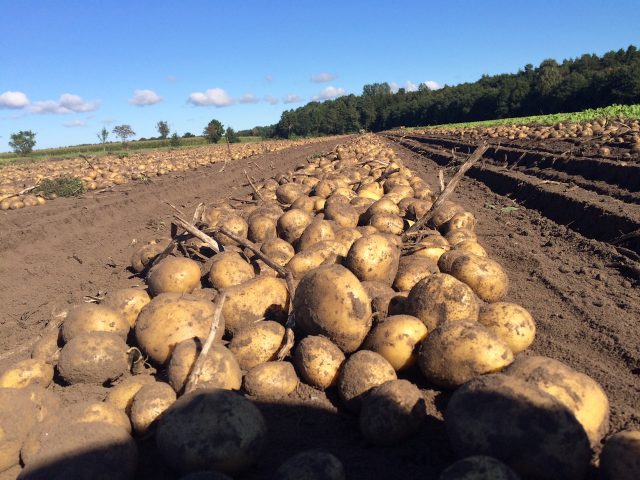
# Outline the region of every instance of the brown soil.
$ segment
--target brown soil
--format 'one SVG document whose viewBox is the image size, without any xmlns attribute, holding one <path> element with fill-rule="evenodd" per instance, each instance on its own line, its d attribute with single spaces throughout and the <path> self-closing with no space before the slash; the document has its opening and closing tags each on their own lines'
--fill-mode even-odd
<svg viewBox="0 0 640 480">
<path fill-rule="evenodd" d="M 78 199 L 60 200 L 36 209 L 0 213 L 0 355 L 27 342 L 42 329 L 53 307 L 62 308 L 82 301 L 83 296 L 141 283 L 126 270 L 134 242 L 167 235 L 172 211 L 164 202 L 170 202 L 190 214 L 198 203 L 248 193 L 242 169 L 259 179 L 292 168 L 313 154 L 331 149 L 342 140 L 334 140 L 231 163 L 221 175 L 217 165 L 158 179 L 149 184 L 131 184 L 108 193 L 88 195 Z M 453 197 L 477 216 L 479 240 L 506 269 L 512 282 L 508 299 L 529 309 L 537 321 L 538 333 L 530 354 L 546 355 L 561 360 L 598 380 L 611 400 L 611 429 L 640 428 L 640 296 L 628 258 L 620 255 L 612 246 L 584 236 L 543 216 L 539 211 L 492 192 L 485 184 L 473 178 L 463 178 Z M 415 437 L 394 447 L 373 447 L 364 443 L 357 426 L 358 418 L 342 411 L 336 398 L 302 385 L 287 399 L 272 403 L 257 402 L 268 422 L 269 436 L 265 452 L 256 466 L 240 478 L 255 479 L 269 478 L 276 467 L 291 455 L 309 448 L 327 448 L 345 463 L 348 478 L 413 478 L 434 479 L 455 458 L 447 444 L 442 415 L 448 396 L 431 389 L 416 372 L 405 374 L 423 389 L 431 417 Z M 157 455 L 151 441 L 140 442 L 139 478 L 177 478 Z M 438 164 L 396 144 L 391 144 L 411 168 L 435 186 Z M 81 386 L 55 388 L 66 402 L 104 398 L 106 388 Z M 26 350 L 0 362 L 0 370 L 27 355 Z M 16 469 L 0 475 L 1 480 L 15 477 Z"/>
</svg>

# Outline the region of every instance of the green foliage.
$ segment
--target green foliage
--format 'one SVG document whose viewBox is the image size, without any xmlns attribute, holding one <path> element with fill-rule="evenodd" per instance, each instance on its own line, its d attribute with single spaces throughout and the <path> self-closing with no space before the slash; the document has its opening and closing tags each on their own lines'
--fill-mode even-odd
<svg viewBox="0 0 640 480">
<path fill-rule="evenodd" d="M 195 135 L 189 132 L 187 132 L 181 137 L 184 138 L 194 138 L 195 136 Z"/>
<path fill-rule="evenodd" d="M 212 119 L 208 124 L 203 131 L 203 135 L 209 143 L 217 143 L 221 139 L 224 132 L 224 128 L 222 123 L 216 119 Z"/>
<path fill-rule="evenodd" d="M 225 132 L 225 137 L 227 142 L 230 143 L 240 143 L 240 138 L 233 128 L 229 127 L 228 127 Z"/>
<path fill-rule="evenodd" d="M 182 138 L 181 140 L 180 136 L 175 132 L 171 135 L 169 142 L 170 146 L 175 148 L 180 147 Z"/>
<path fill-rule="evenodd" d="M 130 126 L 131 125 L 119 125 L 114 127 L 113 129 L 113 133 L 122 140 L 123 143 L 126 143 L 128 138 L 133 136 L 136 134 L 135 133 Z"/>
<path fill-rule="evenodd" d="M 166 139 L 170 132 L 170 129 L 167 121 L 159 121 L 156 125 L 156 129 L 158 130 L 161 139 Z"/>
<path fill-rule="evenodd" d="M 98 140 L 99 138 L 100 143 L 104 145 L 107 141 L 109 135 L 109 131 L 105 128 L 107 127 L 103 127 L 101 131 L 97 134 Z"/>
<path fill-rule="evenodd" d="M 16 154 L 21 155 L 26 155 L 32 152 L 34 146 L 36 142 L 35 139 L 35 133 L 30 130 L 28 131 L 20 131 L 17 133 L 11 134 L 8 144 L 13 149 Z"/>
<path fill-rule="evenodd" d="M 38 183 L 34 191 L 35 193 L 39 193 L 48 198 L 53 196 L 64 197 L 78 196 L 86 191 L 81 179 L 77 177 L 62 176 L 55 178 L 45 178 Z"/>
</svg>

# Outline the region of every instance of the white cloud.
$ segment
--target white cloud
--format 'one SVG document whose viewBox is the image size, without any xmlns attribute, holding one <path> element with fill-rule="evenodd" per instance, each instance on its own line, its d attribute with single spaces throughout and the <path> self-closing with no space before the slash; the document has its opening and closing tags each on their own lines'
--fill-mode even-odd
<svg viewBox="0 0 640 480">
<path fill-rule="evenodd" d="M 418 91 L 418 85 L 417 85 L 412 82 L 408 80 L 407 80 L 404 85 L 405 90 L 408 92 L 413 92 Z"/>
<path fill-rule="evenodd" d="M 190 94 L 188 102 L 196 106 L 210 106 L 223 107 L 231 105 L 234 103 L 233 99 L 229 96 L 225 90 L 221 88 L 212 88 L 214 89 L 209 89 L 204 92 L 194 92 Z"/>
<path fill-rule="evenodd" d="M 26 94 L 22 92 L 16 91 L 4 91 L 0 96 L 0 108 L 17 109 L 23 108 L 29 105 L 29 100 Z"/>
<path fill-rule="evenodd" d="M 272 105 L 275 105 L 279 103 L 279 99 L 273 96 L 269 95 L 268 95 L 264 97 L 264 99 L 265 101 Z"/>
<path fill-rule="evenodd" d="M 311 99 L 315 101 L 319 101 L 333 99 L 345 95 L 346 92 L 343 88 L 331 86 L 328 86 L 322 90 L 319 94 L 311 97 Z"/>
<path fill-rule="evenodd" d="M 284 97 L 283 98 L 283 103 L 288 104 L 293 103 L 297 103 L 301 101 L 301 97 L 299 95 L 290 93 Z"/>
<path fill-rule="evenodd" d="M 389 85 L 391 92 L 395 94 L 396 93 L 397 93 L 400 87 L 398 83 L 394 82 L 390 82 Z"/>
<path fill-rule="evenodd" d="M 58 101 L 48 100 L 35 102 L 29 106 L 30 113 L 43 114 L 51 113 L 54 114 L 59 114 L 82 113 L 94 111 L 98 109 L 100 104 L 98 101 L 86 101 L 78 95 L 65 93 L 66 94 L 61 95 Z"/>
<path fill-rule="evenodd" d="M 423 82 L 429 90 L 437 90 L 443 88 L 443 85 L 436 81 L 432 80 L 428 80 L 428 81 Z"/>
<path fill-rule="evenodd" d="M 240 98 L 239 102 L 245 104 L 254 104 L 259 102 L 259 100 L 254 93 L 246 93 Z"/>
<path fill-rule="evenodd" d="M 77 120 L 74 120 L 67 122 L 64 123 L 63 126 L 69 128 L 79 127 L 83 127 L 87 125 L 86 124 L 84 121 L 76 119 Z"/>
<path fill-rule="evenodd" d="M 129 100 L 129 104 L 142 107 L 156 104 L 164 100 L 157 93 L 152 90 L 146 89 L 141 90 L 135 90 L 133 97 Z"/>
<path fill-rule="evenodd" d="M 324 72 L 320 72 L 322 73 L 315 74 L 311 76 L 311 81 L 315 83 L 324 83 L 332 81 L 337 78 L 336 75 L 330 73 Z"/>
</svg>

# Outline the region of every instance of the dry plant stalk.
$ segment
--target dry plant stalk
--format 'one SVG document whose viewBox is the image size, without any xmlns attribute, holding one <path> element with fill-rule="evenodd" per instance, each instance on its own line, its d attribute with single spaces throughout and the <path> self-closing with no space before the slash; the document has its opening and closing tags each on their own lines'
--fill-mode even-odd
<svg viewBox="0 0 640 480">
<path fill-rule="evenodd" d="M 261 194 L 256 188 L 254 184 L 248 174 L 245 168 L 244 173 L 244 174 L 254 192 L 260 199 L 264 201 L 264 199 Z"/>
<path fill-rule="evenodd" d="M 220 244 L 210 236 L 203 232 L 180 216 L 175 214 L 173 220 L 176 225 L 181 227 L 192 235 L 203 241 L 206 245 L 210 247 L 215 253 L 219 253 L 221 250 Z"/>
</svg>

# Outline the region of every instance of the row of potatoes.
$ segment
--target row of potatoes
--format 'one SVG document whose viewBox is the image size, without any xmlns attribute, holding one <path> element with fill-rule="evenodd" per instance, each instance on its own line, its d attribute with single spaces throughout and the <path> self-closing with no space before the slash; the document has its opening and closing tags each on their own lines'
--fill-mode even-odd
<svg viewBox="0 0 640 480">
<path fill-rule="evenodd" d="M 462 459 L 442 472 L 440 479 L 580 479 L 586 476 L 593 453 L 608 433 L 609 404 L 603 389 L 592 379 L 551 358 L 521 355 L 535 339 L 535 322 L 524 307 L 504 301 L 508 288 L 508 276 L 477 241 L 474 215 L 449 201 L 435 211 L 426 235 L 402 241 L 402 234 L 431 208 L 436 193 L 375 137 L 366 135 L 288 173 L 258 184 L 253 200 L 240 207 L 217 203 L 202 214 L 198 226 L 211 236 L 221 253 L 214 253 L 210 244 L 194 238 L 184 241 L 179 254 L 164 256 L 168 241 L 154 240 L 140 247 L 132 256 L 132 268 L 146 279 L 147 287 L 110 291 L 99 304 L 86 303 L 70 310 L 61 326 L 35 344 L 31 359 L 20 362 L 0 376 L 0 470 L 23 464 L 19 478 L 63 478 L 69 471 L 91 477 L 108 470 L 110 478 L 133 478 L 138 455 L 135 440 L 153 436 L 157 450 L 171 468 L 185 479 L 224 479 L 240 475 L 257 462 L 268 438 L 264 417 L 251 399 L 274 401 L 294 393 L 301 382 L 321 390 L 335 389 L 346 414 L 357 415 L 362 436 L 370 445 L 397 445 L 424 427 L 427 414 L 423 393 L 410 379 L 416 369 L 424 376 L 420 386 L 453 392 L 443 417 L 451 447 Z M 640 432 L 629 431 L 610 436 L 598 461 L 604 479 L 637 479 Z M 345 479 L 345 468 L 337 457 L 326 451 L 308 451 L 292 457 L 273 473 L 274 479 Z M 104 402 L 83 402 L 62 408 L 48 387 L 55 370 L 62 385 L 93 384 L 110 386 Z M 190 388 L 190 377 L 219 306 L 222 312 L 215 340 L 203 361 L 195 390 Z M 286 280 L 247 247 L 248 243 L 291 274 L 295 288 L 293 299 Z"/>
</svg>

